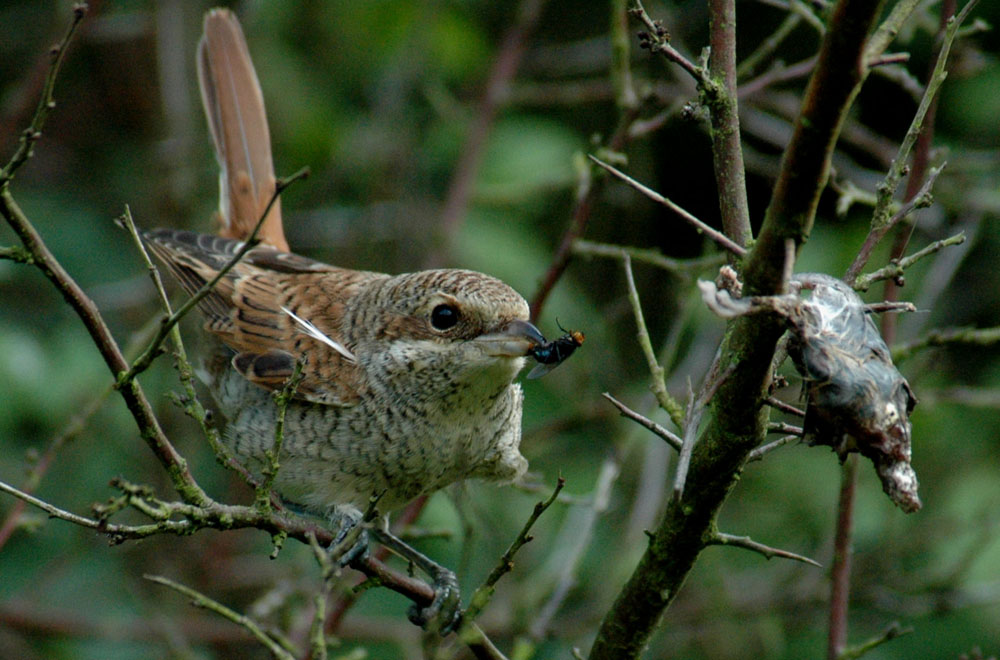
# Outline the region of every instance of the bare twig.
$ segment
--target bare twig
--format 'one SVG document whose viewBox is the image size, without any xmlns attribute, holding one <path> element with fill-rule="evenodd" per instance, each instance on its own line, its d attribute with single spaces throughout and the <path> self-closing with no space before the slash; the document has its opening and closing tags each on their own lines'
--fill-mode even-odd
<svg viewBox="0 0 1000 660">
<path fill-rule="evenodd" d="M 584 161 L 578 169 L 578 180 L 571 220 L 561 239 L 555 253 L 538 289 L 532 298 L 530 306 L 532 320 L 537 320 L 546 301 L 560 278 L 568 267 L 574 244 L 584 234 L 591 215 L 595 200 L 603 185 L 604 177 L 594 177 L 594 166 Z M 631 127 L 638 117 L 638 105 L 631 108 L 625 108 L 622 112 L 615 130 L 607 140 L 602 151 L 617 153 L 624 149 L 632 138 Z"/>
<path fill-rule="evenodd" d="M 52 438 L 45 450 L 33 464 L 23 484 L 19 490 L 25 494 L 31 494 L 38 486 L 59 452 L 66 444 L 82 432 L 92 417 L 100 408 L 113 389 L 109 386 L 83 407 L 82 411 L 73 417 L 62 431 Z M 4 546 L 16 529 L 27 502 L 23 498 L 11 508 L 0 528 L 0 549 Z"/>
<path fill-rule="evenodd" d="M 857 454 L 850 454 L 841 468 L 841 484 L 838 500 L 838 515 L 834 545 L 834 554 L 831 572 L 831 591 L 828 617 L 827 660 L 835 660 L 846 646 L 848 621 L 849 579 L 851 572 L 853 549 L 853 513 L 856 496 L 857 477 L 859 465 Z"/>
<path fill-rule="evenodd" d="M 803 436 L 804 432 L 802 428 L 794 425 L 783 422 L 771 422 L 768 427 L 768 433 L 779 433 L 795 435 L 801 438 Z"/>
<path fill-rule="evenodd" d="M 804 417 L 806 413 L 798 408 L 773 397 L 767 397 L 764 402 L 764 403 L 783 412 L 800 417 Z"/>
<path fill-rule="evenodd" d="M 613 486 L 620 472 L 620 465 L 617 457 L 612 453 L 606 457 L 601 466 L 587 505 L 583 510 L 578 509 L 567 516 L 562 529 L 572 528 L 573 533 L 569 543 L 565 546 L 560 546 L 557 551 L 562 560 L 560 574 L 551 595 L 533 618 L 530 628 L 531 638 L 539 642 L 546 638 L 550 631 L 551 621 L 577 582 L 577 573 L 580 564 L 592 540 L 598 517 L 607 510 Z"/>
<path fill-rule="evenodd" d="M 18 147 L 10 159 L 0 171 L 0 190 L 6 191 L 17 170 L 31 158 L 34 144 L 42 137 L 42 129 L 49 115 L 56 105 L 53 94 L 56 80 L 69 43 L 86 14 L 88 8 L 86 3 L 78 2 L 73 5 L 73 17 L 63 37 L 50 51 L 50 62 L 40 98 L 28 128 L 23 131 Z"/>
<path fill-rule="evenodd" d="M 771 547 L 761 543 L 754 541 L 748 536 L 738 536 L 722 533 L 716 533 L 707 543 L 711 545 L 722 545 L 738 547 L 750 550 L 758 553 L 769 559 L 776 557 L 790 559 L 812 565 L 818 567 L 822 567 L 822 565 L 810 558 L 792 552 Z"/>
<path fill-rule="evenodd" d="M 910 358 L 919 351 L 928 348 L 959 344 L 979 346 L 990 346 L 1000 343 L 1000 327 L 978 328 L 965 327 L 961 328 L 933 329 L 922 337 L 901 346 L 894 347 L 892 352 L 893 360 L 899 362 Z"/>
<path fill-rule="evenodd" d="M 649 49 L 653 53 L 660 53 L 668 60 L 677 64 L 683 69 L 700 85 L 714 85 L 714 81 L 710 78 L 708 72 L 704 67 L 694 64 L 671 45 L 669 35 L 659 22 L 652 19 L 648 14 L 642 4 L 641 0 L 636 0 L 635 6 L 630 13 L 644 23 L 649 32 L 642 35 L 642 46 Z"/>
<path fill-rule="evenodd" d="M 936 179 L 944 167 L 943 163 L 941 166 L 932 169 L 926 181 L 918 193 L 904 203 L 890 218 L 883 223 L 878 223 L 873 219 L 871 228 L 863 244 L 854 260 L 844 276 L 844 281 L 853 286 L 857 286 L 858 275 L 867 263 L 873 251 L 889 230 L 908 217 L 914 210 L 930 206 L 932 202 L 930 191 Z M 884 197 L 877 196 L 875 215 L 879 214 L 880 205 Z"/>
<path fill-rule="evenodd" d="M 272 445 L 265 451 L 266 464 L 262 471 L 263 479 L 256 489 L 255 496 L 255 505 L 269 511 L 271 504 L 271 491 L 280 467 L 281 454 L 284 438 L 284 427 L 287 409 L 293 398 L 304 376 L 305 354 L 296 361 L 292 373 L 281 388 L 271 393 L 277 408 L 273 441 Z"/>
<path fill-rule="evenodd" d="M 889 280 L 902 277 L 907 269 L 922 259 L 938 252 L 944 248 L 962 244 L 967 239 L 963 231 L 953 236 L 935 241 L 909 256 L 897 260 L 893 260 L 887 265 L 871 273 L 858 277 L 853 285 L 857 290 L 866 291 L 875 281 Z M 887 304 L 893 304 L 887 300 Z"/>
<path fill-rule="evenodd" d="M 684 441 L 677 435 L 630 408 L 618 400 L 609 393 L 606 392 L 601 395 L 612 403 L 621 413 L 624 416 L 637 422 L 660 437 L 676 450 L 680 451 Z"/>
<path fill-rule="evenodd" d="M 724 234 L 711 227 L 668 199 L 625 174 L 616 168 L 602 161 L 591 154 L 589 158 L 598 165 L 619 179 L 656 202 L 662 204 L 676 213 L 702 233 L 722 247 L 737 256 L 742 257 L 746 255 L 747 250 L 733 241 Z"/>
<path fill-rule="evenodd" d="M 190 587 L 181 584 L 162 576 L 152 575 L 144 575 L 146 579 L 169 588 L 191 599 L 192 605 L 214 612 L 247 630 L 251 635 L 267 648 L 273 656 L 282 660 L 295 660 L 295 649 L 286 648 L 276 639 L 270 635 L 254 620 L 229 608 L 204 594 Z"/>
<path fill-rule="evenodd" d="M 747 458 L 747 463 L 762 460 L 768 454 L 777 449 L 788 444 L 802 441 L 802 436 L 797 434 L 783 436 L 782 438 L 760 446 L 751 451 Z"/>
<path fill-rule="evenodd" d="M 625 273 L 629 300 L 637 326 L 637 339 L 646 358 L 651 377 L 650 388 L 656 397 L 660 407 L 670 415 L 671 419 L 679 428 L 683 428 L 684 414 L 680 405 L 669 393 L 666 388 L 663 368 L 658 362 L 644 320 L 642 309 L 631 268 L 631 261 L 628 254 L 623 253 L 622 260 Z"/>
<path fill-rule="evenodd" d="M 762 62 L 773 54 L 781 44 L 795 29 L 802 20 L 802 15 L 791 11 L 774 31 L 758 45 L 756 49 L 739 63 L 737 70 L 738 78 L 744 78 L 752 73 L 758 66 Z"/>
<path fill-rule="evenodd" d="M 536 503 L 533 512 L 515 539 L 501 557 L 497 566 L 493 569 L 484 582 L 472 595 L 468 608 L 464 611 L 462 629 L 467 622 L 471 624 L 490 600 L 495 590 L 496 583 L 513 568 L 513 560 L 514 556 L 524 544 L 531 541 L 530 530 L 539 518 L 556 500 L 559 493 L 565 485 L 565 478 L 559 477 L 556 485 L 550 497 L 545 501 Z M 458 636 L 462 636 L 461 629 Z"/>
<path fill-rule="evenodd" d="M 855 660 L 862 657 L 875 648 L 887 642 L 904 635 L 910 634 L 914 631 L 912 627 L 903 627 L 897 622 L 892 622 L 883 632 L 878 635 L 855 647 L 848 648 L 839 653 L 836 660 Z"/>
<path fill-rule="evenodd" d="M 289 177 L 281 178 L 276 181 L 275 189 L 252 231 L 240 247 L 215 275 L 192 295 L 175 311 L 163 320 L 161 327 L 145 351 L 133 363 L 129 370 L 118 378 L 119 387 L 122 383 L 133 381 L 136 376 L 146 370 L 159 353 L 163 342 L 176 324 L 202 300 L 212 292 L 217 284 L 239 263 L 248 252 L 256 247 L 259 242 L 257 236 L 271 209 L 285 189 L 294 183 L 308 177 L 310 168 L 306 167 L 299 170 Z"/>
<path fill-rule="evenodd" d="M 757 93 L 773 85 L 805 77 L 815 68 L 817 57 L 811 57 L 789 65 L 777 64 L 755 78 L 744 83 L 739 86 L 737 92 L 740 97 L 747 97 Z"/>
</svg>

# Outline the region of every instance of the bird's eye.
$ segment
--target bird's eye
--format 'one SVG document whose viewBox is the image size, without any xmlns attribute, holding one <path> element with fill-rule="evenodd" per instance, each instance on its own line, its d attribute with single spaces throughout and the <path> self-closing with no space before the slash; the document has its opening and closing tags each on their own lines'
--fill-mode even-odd
<svg viewBox="0 0 1000 660">
<path fill-rule="evenodd" d="M 442 304 L 435 306 L 431 313 L 431 324 L 436 330 L 443 331 L 451 328 L 456 325 L 459 319 L 459 314 L 458 310 L 454 305 L 446 304 Z"/>
</svg>

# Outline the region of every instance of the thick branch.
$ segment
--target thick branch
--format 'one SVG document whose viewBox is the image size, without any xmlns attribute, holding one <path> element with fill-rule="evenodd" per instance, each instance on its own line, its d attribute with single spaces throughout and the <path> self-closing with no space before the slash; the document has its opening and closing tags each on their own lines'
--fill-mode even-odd
<svg viewBox="0 0 1000 660">
<path fill-rule="evenodd" d="M 714 170 L 717 184 L 723 230 L 727 236 L 741 246 L 749 245 L 751 234 L 738 110 L 736 51 L 736 16 L 734 0 L 709 0 L 711 57 L 709 63 L 709 74 L 715 81 L 715 85 L 703 91 L 710 116 Z"/>
<path fill-rule="evenodd" d="M 742 317 L 731 322 L 719 367 L 737 366 L 712 401 L 712 418 L 694 451 L 682 501 L 670 501 L 663 519 L 651 537 L 648 548 L 600 627 L 590 657 L 596 659 L 638 657 L 712 534 L 717 513 L 735 483 L 750 451 L 762 441 L 767 429 L 767 407 L 759 404 L 766 394 L 771 371 L 771 358 L 782 329 L 778 322 L 767 317 Z M 761 235 L 746 259 L 745 280 L 750 295 L 777 293 L 781 286 L 788 237 L 801 246 L 811 230 L 820 194 L 827 181 L 833 149 L 846 113 L 867 73 L 864 56 L 867 37 L 881 11 L 881 3 L 864 0 L 842 0 L 834 8 L 794 134 L 785 156 Z"/>
</svg>

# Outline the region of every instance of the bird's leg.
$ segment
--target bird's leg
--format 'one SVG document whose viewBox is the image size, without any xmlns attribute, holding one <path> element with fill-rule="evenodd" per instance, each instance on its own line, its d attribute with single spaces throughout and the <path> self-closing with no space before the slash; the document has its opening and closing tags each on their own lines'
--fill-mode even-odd
<svg viewBox="0 0 1000 660">
<path fill-rule="evenodd" d="M 432 560 L 384 528 L 377 525 L 371 528 L 371 534 L 377 541 L 396 554 L 414 565 L 431 578 L 435 596 L 431 604 L 422 608 L 414 604 L 407 615 L 412 622 L 426 628 L 429 624 L 443 636 L 456 629 L 460 621 L 460 609 L 461 603 L 460 592 L 456 575 L 450 570 Z"/>
</svg>

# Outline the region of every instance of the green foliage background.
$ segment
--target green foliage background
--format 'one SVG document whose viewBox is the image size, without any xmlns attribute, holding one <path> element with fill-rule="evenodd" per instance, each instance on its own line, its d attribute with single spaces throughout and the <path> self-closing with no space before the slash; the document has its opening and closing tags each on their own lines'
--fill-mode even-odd
<svg viewBox="0 0 1000 660">
<path fill-rule="evenodd" d="M 531 298 L 570 217 L 583 155 L 614 128 L 616 113 L 608 81 L 608 6 L 603 2 L 550 0 L 495 121 L 467 214 L 456 236 L 442 236 L 439 217 L 503 34 L 516 17 L 516 4 L 479 1 L 343 1 L 237 4 L 265 92 L 279 176 L 308 164 L 313 175 L 283 196 L 289 242 L 298 251 L 339 265 L 392 272 L 420 269 L 430 253 L 448 246 L 446 263 L 497 275 Z M 112 222 L 128 203 L 138 224 L 208 230 L 218 182 L 197 97 L 193 55 L 205 2 L 96 2 L 55 90 L 58 104 L 32 159 L 11 189 L 63 264 L 97 302 L 120 342 L 138 346 L 158 316 L 153 289 L 127 234 Z M 669 455 L 659 440 L 619 418 L 599 394 L 608 390 L 642 412 L 654 409 L 617 262 L 576 258 L 539 320 L 544 332 L 557 335 L 556 322 L 586 331 L 587 343 L 574 358 L 540 381 L 527 381 L 523 448 L 544 491 L 562 474 L 575 501 L 546 513 L 482 621 L 505 651 L 529 635 L 586 523 L 587 502 L 603 464 L 612 459 L 622 470 L 585 550 L 568 598 L 534 648 L 535 658 L 566 657 L 571 647 L 589 648 L 592 633 L 645 546 L 643 533 L 661 507 Z M 928 350 L 901 365 L 922 400 L 914 415 L 914 460 L 925 508 L 906 517 L 884 497 L 869 466 L 862 470 L 856 531 L 851 640 L 859 642 L 897 620 L 915 632 L 875 650 L 870 658 L 954 658 L 976 646 L 1000 654 L 1000 349 L 992 346 Z M 27 511 L 16 534 L 0 550 L 0 656 L 25 658 L 265 657 L 236 626 L 190 608 L 184 599 L 142 579 L 144 573 L 164 574 L 271 622 L 293 625 L 319 574 L 307 549 L 292 543 L 272 562 L 267 535 L 251 531 L 156 539 L 113 547 L 91 532 Z M 920 213 L 913 250 L 964 228 L 970 241 L 908 271 L 903 296 L 932 306 L 900 321 L 900 341 L 910 341 L 933 326 L 1000 326 L 1000 175 L 1000 69 L 994 32 L 961 41 L 941 101 L 935 141 L 949 165 L 935 189 L 936 206 Z M 0 260 L 0 480 L 19 485 L 39 452 L 110 386 L 109 374 L 79 322 L 36 269 Z M 826 570 L 714 547 L 704 552 L 647 657 L 797 659 L 821 656 L 825 643 Z M 724 530 L 805 554 L 829 566 L 840 467 L 826 449 L 791 446 L 748 468 L 723 513 Z M 107 480 L 119 475 L 169 494 L 169 485 L 113 393 L 57 457 L 36 494 L 77 513 L 113 494 Z M 453 535 L 419 542 L 421 549 L 458 572 L 467 594 L 482 581 L 542 495 L 475 483 L 433 497 L 418 525 Z M 68 2 L 7 0 L 0 5 L 0 152 L 6 160 L 34 108 L 47 50 L 68 21 Z M 663 345 L 673 393 L 683 398 L 689 380 L 699 383 L 724 326 L 698 303 L 691 282 L 642 265 L 635 269 L 654 345 Z M 719 216 L 705 125 L 672 116 L 659 131 L 630 145 L 628 171 L 712 224 Z M 623 186 L 608 185 L 595 207 L 586 238 L 659 249 L 672 257 L 690 257 L 713 251 L 694 231 Z M 894 83 L 874 76 L 860 97 L 851 125 L 869 131 L 870 148 L 845 139 L 837 170 L 871 191 L 909 123 L 916 102 Z M 789 124 L 782 114 L 802 88 L 799 78 L 743 104 L 752 218 L 759 224 Z M 217 465 L 194 426 L 166 397 L 179 387 L 167 357 L 142 378 L 164 424 L 201 483 L 216 497 L 246 502 L 251 495 Z M 373 589 L 345 619 L 341 652 L 363 646 L 373 658 L 413 658 L 419 634 L 406 620 L 404 599 Z M 861 205 L 838 217 L 829 192 L 798 269 L 842 274 L 863 241 L 869 217 Z M 689 1 L 647 4 L 685 52 L 697 54 L 707 35 L 705 8 Z M 911 51 L 910 73 L 922 80 L 937 22 L 935 7 L 921 9 L 894 49 Z M 782 20 L 784 12 L 765 3 L 738 3 L 741 51 L 746 54 Z M 642 52 L 633 54 L 634 74 L 681 103 L 695 96 L 687 80 Z M 792 63 L 815 52 L 817 33 L 801 25 L 778 56 Z M 1000 4 L 984 2 L 974 15 L 1000 24 Z M 288 599 L 274 612 L 262 598 L 274 587 Z M 2 496 L 0 518 L 6 518 L 16 500 Z M 0 245 L 17 243 L 4 225 Z"/>
</svg>

